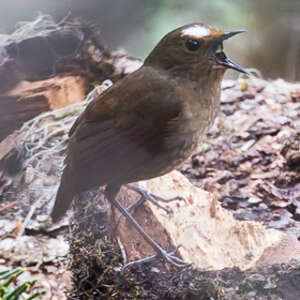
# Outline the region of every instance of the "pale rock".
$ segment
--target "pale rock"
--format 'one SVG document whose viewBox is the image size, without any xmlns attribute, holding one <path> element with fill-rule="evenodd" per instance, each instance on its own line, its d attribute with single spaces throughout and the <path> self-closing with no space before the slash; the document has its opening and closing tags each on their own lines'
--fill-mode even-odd
<svg viewBox="0 0 300 300">
<path fill-rule="evenodd" d="M 260 265 L 287 262 L 293 258 L 300 257 L 300 244 L 294 236 L 274 229 L 268 229 L 261 223 L 250 221 L 239 221 L 234 218 L 231 212 L 223 208 L 213 195 L 198 188 L 189 182 L 187 178 L 176 170 L 166 175 L 146 181 L 139 182 L 138 185 L 154 194 L 167 198 L 178 196 L 183 196 L 186 201 L 178 200 L 163 205 L 172 209 L 173 213 L 169 214 L 148 201 L 136 210 L 133 214 L 136 219 L 149 234 L 163 247 L 171 251 L 178 245 L 181 245 L 178 252 L 185 261 L 193 263 L 198 267 L 213 270 L 222 269 L 228 267 L 238 267 L 243 270 Z M 146 256 L 153 255 L 153 250 L 127 221 L 122 217 L 116 231 L 119 243 L 124 247 L 129 261 L 141 258 Z M 118 198 L 126 207 L 139 199 L 139 195 L 123 187 Z"/>
</svg>

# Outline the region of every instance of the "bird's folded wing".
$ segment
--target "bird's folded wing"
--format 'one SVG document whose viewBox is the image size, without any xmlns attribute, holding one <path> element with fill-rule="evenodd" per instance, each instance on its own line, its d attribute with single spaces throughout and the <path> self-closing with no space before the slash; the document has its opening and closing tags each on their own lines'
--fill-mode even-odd
<svg viewBox="0 0 300 300">
<path fill-rule="evenodd" d="M 81 191 L 95 186 L 116 182 L 124 183 L 146 178 L 152 176 L 151 172 L 155 174 L 162 167 L 164 162 L 159 162 L 158 156 L 164 150 L 166 139 L 169 135 L 170 125 L 178 116 L 180 112 L 180 103 L 172 89 L 165 86 L 164 82 L 156 81 L 149 86 L 149 81 L 145 80 L 137 86 L 135 82 L 140 82 L 139 78 L 134 78 L 130 77 L 118 83 L 94 100 L 76 122 L 71 130 L 70 142 L 66 162 L 71 174 L 80 174 L 75 179 L 77 187 Z M 136 77 L 140 76 L 138 72 L 131 75 Z M 168 94 L 162 93 L 167 89 Z M 151 164 L 156 163 L 155 167 Z"/>
</svg>

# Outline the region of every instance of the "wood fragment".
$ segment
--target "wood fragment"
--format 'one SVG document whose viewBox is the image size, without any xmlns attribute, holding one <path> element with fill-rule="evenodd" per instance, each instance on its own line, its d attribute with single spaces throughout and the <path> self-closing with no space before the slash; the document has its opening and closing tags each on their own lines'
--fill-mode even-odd
<svg viewBox="0 0 300 300">
<path fill-rule="evenodd" d="M 11 202 L 5 205 L 0 207 L 0 212 L 4 212 L 4 211 L 9 209 L 15 206 L 18 202 L 19 201 L 14 201 L 12 202 Z"/>
</svg>

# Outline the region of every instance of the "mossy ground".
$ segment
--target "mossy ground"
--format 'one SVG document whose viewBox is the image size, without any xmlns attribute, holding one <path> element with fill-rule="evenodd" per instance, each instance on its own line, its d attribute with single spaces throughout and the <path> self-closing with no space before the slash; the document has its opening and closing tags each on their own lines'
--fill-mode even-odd
<svg viewBox="0 0 300 300">
<path fill-rule="evenodd" d="M 133 299 L 200 300 L 241 299 L 245 300 L 256 299 L 262 300 L 267 299 L 277 299 L 298 300 L 300 293 L 300 261 L 295 261 L 287 264 L 268 266 L 243 272 L 237 268 L 214 271 L 207 271 L 189 267 L 183 269 L 171 268 L 167 270 L 159 259 L 146 264 L 136 264 L 122 270 L 122 256 L 119 247 L 108 238 L 107 217 L 105 210 L 99 205 L 102 201 L 96 193 L 91 193 L 83 197 L 89 197 L 88 201 L 89 205 L 83 209 L 75 209 L 75 215 L 69 238 L 70 246 L 70 268 L 72 272 L 73 289 L 68 294 L 69 299 Z M 77 198 L 74 208 L 79 207 L 83 200 L 82 198 Z"/>
</svg>

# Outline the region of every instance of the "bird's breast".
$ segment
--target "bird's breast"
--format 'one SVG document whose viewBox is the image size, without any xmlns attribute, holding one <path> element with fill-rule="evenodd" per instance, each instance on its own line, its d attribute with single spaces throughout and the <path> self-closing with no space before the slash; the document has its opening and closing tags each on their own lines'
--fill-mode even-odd
<svg viewBox="0 0 300 300">
<path fill-rule="evenodd" d="M 196 97 L 193 99 L 186 99 L 183 104 L 183 108 L 181 114 L 171 126 L 172 135 L 167 138 L 166 145 L 166 150 L 167 150 L 170 163 L 169 171 L 178 167 L 184 163 L 196 150 L 199 144 L 206 138 L 206 134 L 216 118 L 218 111 L 219 98 L 213 99 L 200 99 L 200 102 Z"/>
</svg>

